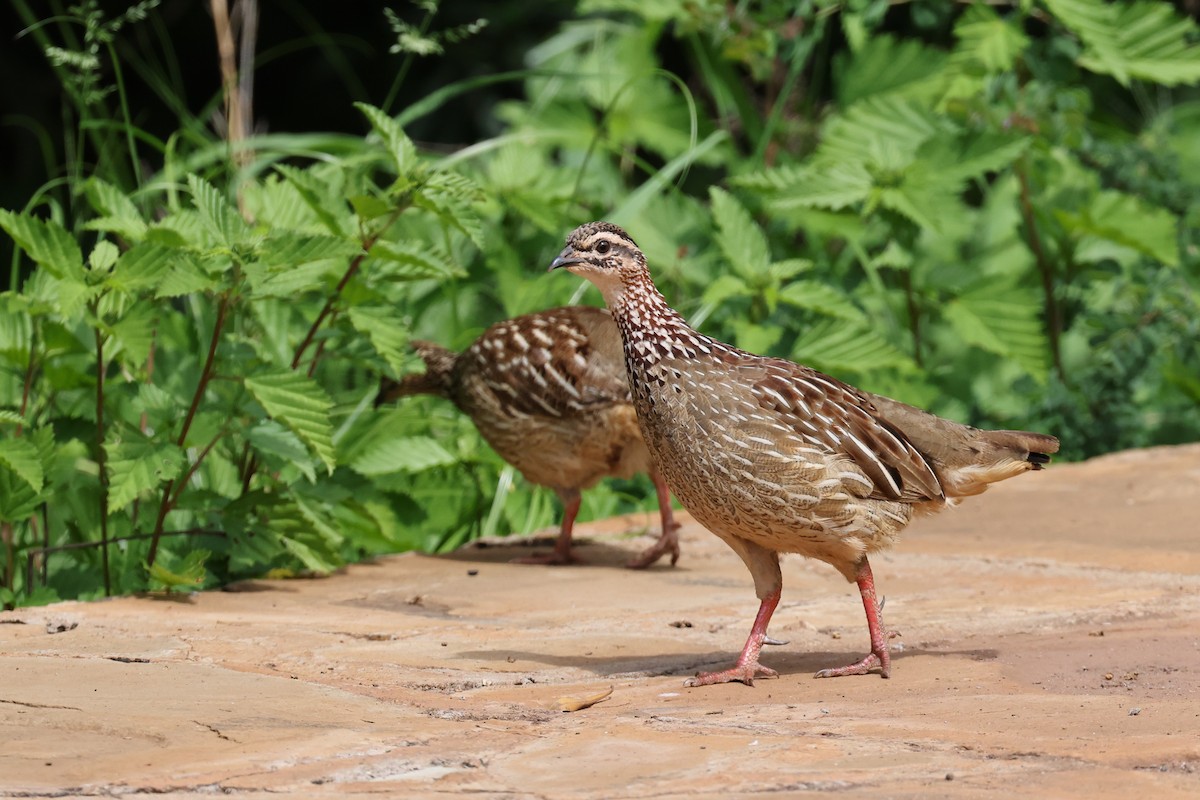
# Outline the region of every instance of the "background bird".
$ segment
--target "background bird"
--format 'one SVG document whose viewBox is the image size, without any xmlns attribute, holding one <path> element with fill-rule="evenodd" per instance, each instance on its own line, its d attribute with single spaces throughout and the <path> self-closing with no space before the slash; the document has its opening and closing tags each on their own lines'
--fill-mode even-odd
<svg viewBox="0 0 1200 800">
<path fill-rule="evenodd" d="M 619 334 L 610 314 L 602 309 L 581 306 L 551 309 L 491 325 L 462 355 L 430 342 L 413 342 L 414 351 L 426 362 L 426 372 L 394 380 L 383 378 L 378 404 L 409 395 L 427 393 L 447 398 L 469 416 L 486 442 L 530 482 L 554 489 L 565 506 L 558 539 L 552 554 L 519 559 L 527 563 L 565 564 L 578 561 L 571 551 L 572 529 L 581 503 L 581 492 L 608 476 L 627 478 L 638 472 L 649 472 L 657 490 L 662 528 L 659 541 L 626 566 L 643 569 L 668 553 L 674 566 L 679 556 L 677 529 L 665 480 L 653 469 L 638 427 L 625 375 Z"/>
<path fill-rule="evenodd" d="M 797 553 L 829 563 L 860 588 L 870 632 L 871 652 L 855 664 L 818 671 L 817 677 L 863 674 L 877 667 L 885 678 L 891 673 L 887 639 L 894 635 L 884 627 L 867 554 L 890 545 L 898 532 L 917 514 L 932 512 L 987 489 L 988 484 L 1042 467 L 1058 448 L 1058 439 L 1035 433 L 979 430 L 941 418 L 889 398 L 868 394 L 822 373 L 781 359 L 753 355 L 694 331 L 668 304 L 652 282 L 643 253 L 620 227 L 599 221 L 576 228 L 550 269 L 565 268 L 599 287 L 621 333 L 629 381 L 644 439 L 669 486 L 695 518 L 728 544 L 750 569 L 761 604 L 749 637 L 734 668 L 699 675 L 687 682 L 692 686 L 734 681 L 750 684 L 756 676 L 777 674 L 759 663 L 759 654 L 782 588 L 779 553 Z"/>
</svg>

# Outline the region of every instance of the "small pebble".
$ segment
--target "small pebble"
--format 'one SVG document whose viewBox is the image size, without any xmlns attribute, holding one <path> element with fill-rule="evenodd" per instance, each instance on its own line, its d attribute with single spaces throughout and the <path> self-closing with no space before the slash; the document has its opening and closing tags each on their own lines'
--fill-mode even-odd
<svg viewBox="0 0 1200 800">
<path fill-rule="evenodd" d="M 1140 714 L 1142 709 L 1139 707 L 1134 707 L 1129 710 L 1128 715 L 1131 716 L 1136 716 Z"/>
<path fill-rule="evenodd" d="M 479 570 L 477 569 L 469 569 L 467 572 L 468 576 L 475 576 L 479 574 Z"/>
</svg>

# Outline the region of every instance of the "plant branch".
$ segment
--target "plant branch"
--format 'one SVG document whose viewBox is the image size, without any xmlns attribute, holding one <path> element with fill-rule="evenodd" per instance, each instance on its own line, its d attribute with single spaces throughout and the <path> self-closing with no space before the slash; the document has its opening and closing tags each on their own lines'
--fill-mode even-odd
<svg viewBox="0 0 1200 800">
<path fill-rule="evenodd" d="M 230 302 L 228 293 L 221 295 L 208 351 L 195 393 L 176 442 L 179 447 L 183 447 L 209 383 L 212 379 L 219 342 Z M 172 485 L 169 481 L 164 489 L 151 540 L 151 544 L 147 559 L 147 564 L 152 565 L 155 560 L 165 518 L 174 504 L 172 497 Z M 189 477 L 194 472 L 193 468 L 185 477 Z M 182 481 L 180 485 L 181 490 L 186 481 Z M 203 454 L 207 454 L 207 448 Z"/>
<path fill-rule="evenodd" d="M 16 570 L 13 526 L 11 522 L 2 522 L 0 526 L 0 541 L 3 545 L 5 553 L 4 569 L 1 583 L 10 593 L 14 591 Z M 9 601 L 2 606 L 6 610 L 11 609 L 13 603 Z"/>
<path fill-rule="evenodd" d="M 1053 265 L 1042 247 L 1037 228 L 1035 214 L 1032 203 L 1030 186 L 1026 170 L 1027 160 L 1023 157 L 1014 170 L 1019 182 L 1020 207 L 1029 246 L 1035 257 L 1042 283 L 1046 325 L 1054 367 L 1060 378 L 1066 382 L 1066 377 L 1062 359 L 1060 341 L 1062 321 L 1060 308 L 1055 298 Z"/>
<path fill-rule="evenodd" d="M 179 481 L 174 492 L 169 501 L 168 512 L 176 506 L 184 489 L 195 473 L 205 458 L 220 440 L 226 435 L 227 431 L 223 429 L 216 434 L 216 435 L 203 450 L 199 453 L 194 461 Z"/>
<path fill-rule="evenodd" d="M 98 323 L 93 329 L 95 341 L 97 365 L 96 384 L 96 415 L 97 437 L 96 442 L 100 489 L 99 510 L 99 518 L 102 544 L 101 555 L 105 596 L 111 596 L 111 582 L 109 568 L 108 535 L 108 478 L 106 464 L 104 412 L 105 364 L 104 359 L 103 336 Z M 93 301 L 92 308 L 93 314 L 98 316 L 98 305 Z"/>
<path fill-rule="evenodd" d="M 913 344 L 914 359 L 918 367 L 923 367 L 922 350 L 922 339 L 920 309 L 917 303 L 912 281 L 911 269 L 903 269 L 902 274 L 902 280 L 905 293 L 909 322 L 909 326 Z"/>
<path fill-rule="evenodd" d="M 362 251 L 352 259 L 346 271 L 298 346 L 291 363 L 291 368 L 296 369 L 301 362 L 304 354 L 312 342 L 325 319 L 330 315 L 342 292 L 349 282 L 357 273 L 370 250 L 382 235 L 398 218 L 408 206 L 408 201 L 399 204 L 382 226 L 362 240 Z"/>
<path fill-rule="evenodd" d="M 23 430 L 24 419 L 28 410 L 28 406 L 36 364 L 35 349 L 35 340 L 37 328 L 35 323 L 32 327 L 28 362 L 23 379 L 22 395 L 19 413 L 22 419 L 16 426 L 16 436 L 21 437 Z"/>
</svg>

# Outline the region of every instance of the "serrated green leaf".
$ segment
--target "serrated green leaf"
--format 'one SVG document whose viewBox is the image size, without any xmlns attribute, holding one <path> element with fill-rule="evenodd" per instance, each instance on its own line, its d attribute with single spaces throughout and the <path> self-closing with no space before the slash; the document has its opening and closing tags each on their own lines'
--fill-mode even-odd
<svg viewBox="0 0 1200 800">
<path fill-rule="evenodd" d="M 863 313 L 843 293 L 826 284 L 815 281 L 802 280 L 793 282 L 782 288 L 778 294 L 779 301 L 795 307 L 808 309 L 826 315 L 854 321 L 863 319 Z"/>
<path fill-rule="evenodd" d="M 166 272 L 157 279 L 155 294 L 157 298 L 177 297 L 212 290 L 218 282 L 207 274 L 199 262 L 188 254 L 180 252 L 170 259 L 170 265 Z"/>
<path fill-rule="evenodd" d="M 178 588 L 195 589 L 202 587 L 207 577 L 205 563 L 212 553 L 203 548 L 190 551 L 180 559 L 159 559 L 147 568 L 148 575 L 152 582 L 159 587 L 171 590 Z M 164 563 L 170 561 L 169 566 Z"/>
<path fill-rule="evenodd" d="M 1103 249 L 1095 247 L 1090 238 L 1105 240 L 1133 250 L 1172 266 L 1178 265 L 1180 260 L 1176 217 L 1169 211 L 1149 204 L 1133 196 L 1112 190 L 1098 193 L 1089 207 L 1077 213 L 1063 210 L 1056 211 L 1055 215 L 1068 232 L 1079 238 L 1084 254 L 1103 255 Z"/>
<path fill-rule="evenodd" d="M 822 142 L 813 158 L 814 163 L 822 165 L 871 163 L 883 168 L 896 169 L 910 163 L 920 146 L 940 132 L 949 130 L 949 123 L 936 115 L 925 105 L 896 95 L 874 95 L 854 104 L 843 113 L 831 117 L 822 130 Z"/>
<path fill-rule="evenodd" d="M 45 498 L 31 483 L 3 462 L 0 462 L 0 521 L 17 522 L 25 519 L 34 513 Z M 32 445 L 36 452 L 43 477 L 52 467 L 56 446 L 54 430 L 50 425 L 29 431 L 22 439 Z"/>
<path fill-rule="evenodd" d="M 33 341 L 33 324 L 30 312 L 30 297 L 8 293 L 0 293 L 0 352 L 8 361 L 10 365 L 21 369 L 27 367 L 30 360 Z"/>
<path fill-rule="evenodd" d="M 249 235 L 249 227 L 245 221 L 224 196 L 212 184 L 195 174 L 189 174 L 187 178 L 195 206 L 200 218 L 208 232 L 219 242 L 229 247 L 236 245 L 246 240 Z"/>
<path fill-rule="evenodd" d="M 0 423 L 6 424 L 23 425 L 26 421 L 19 413 L 6 409 L 0 409 Z"/>
<path fill-rule="evenodd" d="M 57 311 L 64 318 L 68 319 L 77 317 L 88 303 L 100 293 L 101 287 L 97 285 L 90 285 L 83 281 L 71 278 L 63 279 L 50 278 L 47 282 L 46 288 L 51 289 L 51 296 L 57 304 Z"/>
<path fill-rule="evenodd" d="M 143 495 L 161 486 L 164 481 L 174 480 L 182 471 L 186 459 L 182 450 L 173 443 L 147 440 L 131 440 L 133 441 L 106 442 L 109 501 L 109 512 L 118 511 Z"/>
<path fill-rule="evenodd" d="M 380 136 L 397 169 L 398 176 L 410 177 L 418 165 L 416 147 L 396 121 L 380 109 L 365 103 L 359 102 L 354 105 L 366 116 L 374 129 Z"/>
<path fill-rule="evenodd" d="M 931 96 L 944 79 L 942 72 L 946 64 L 946 54 L 913 40 L 899 40 L 889 34 L 872 36 L 870 45 L 857 51 L 836 84 L 840 107 L 847 108 L 867 96 L 895 93 L 899 96 L 911 98 L 925 98 Z"/>
<path fill-rule="evenodd" d="M 1034 289 L 1012 288 L 1000 290 L 994 287 L 988 287 L 961 296 L 943 306 L 942 312 L 963 340 L 995 354 L 1014 359 L 1031 375 L 1040 380 L 1044 378 L 1047 370 L 1048 343 L 1039 318 L 1041 308 L 1037 293 Z"/>
<path fill-rule="evenodd" d="M 78 242 L 61 224 L 53 220 L 44 220 L 31 215 L 14 213 L 0 208 L 0 225 L 14 241 L 34 262 L 57 278 L 75 283 L 84 283 L 83 257 Z"/>
<path fill-rule="evenodd" d="M 247 440 L 258 453 L 279 458 L 284 462 L 295 466 L 311 483 L 316 481 L 315 470 L 309 451 L 297 435 L 279 423 L 272 420 L 265 420 L 246 431 Z"/>
<path fill-rule="evenodd" d="M 107 271 L 115 264 L 119 256 L 119 250 L 113 243 L 107 240 L 102 240 L 95 245 L 88 258 L 88 265 L 94 271 Z"/>
<path fill-rule="evenodd" d="M 850 372 L 864 372 L 877 369 L 890 368 L 913 368 L 911 359 L 890 342 L 877 330 L 866 323 L 850 324 L 840 320 L 831 320 L 810 327 L 798 338 L 793 349 L 793 358 L 797 361 L 835 375 Z"/>
<path fill-rule="evenodd" d="M 766 273 L 771 263 L 771 255 L 766 237 L 749 213 L 739 202 L 726 192 L 717 187 L 711 187 L 710 194 L 712 214 L 717 226 L 717 243 L 734 270 L 747 279 L 759 278 Z"/>
<path fill-rule="evenodd" d="M 989 73 L 998 73 L 1014 69 L 1017 60 L 1029 45 L 1029 39 L 1017 24 L 1003 18 L 987 5 L 976 4 L 967 8 L 955 26 L 955 34 L 959 41 L 954 58 L 960 62 L 968 61 L 976 63 Z"/>
<path fill-rule="evenodd" d="M 736 297 L 750 296 L 753 292 L 742 277 L 726 273 L 720 275 L 714 280 L 709 283 L 705 289 L 701 299 L 703 306 L 719 306 L 729 299 Z M 704 313 L 703 317 L 707 317 L 709 313 Z"/>
<path fill-rule="evenodd" d="M 1008 167 L 1027 150 L 1031 142 L 1029 137 L 1006 134 L 984 132 L 965 136 L 938 136 L 925 143 L 918 151 L 916 159 L 906 175 L 906 184 L 941 188 L 957 192 L 965 182 Z"/>
<path fill-rule="evenodd" d="M 316 177 L 311 172 L 282 164 L 276 164 L 275 168 L 285 179 L 326 228 L 336 237 L 346 237 L 353 233 L 353 217 L 348 212 L 345 199 L 335 192 L 338 187 Z"/>
<path fill-rule="evenodd" d="M 796 207 L 815 207 L 839 210 L 864 201 L 870 196 L 873 185 L 873 177 L 862 162 L 826 165 L 801 171 L 793 171 L 788 174 L 786 183 L 777 188 L 777 194 L 767 201 L 773 209 L 784 211 Z"/>
<path fill-rule="evenodd" d="M 152 242 L 142 242 L 121 254 L 106 282 L 110 287 L 130 292 L 155 289 L 176 260 L 183 257 L 180 251 Z"/>
<path fill-rule="evenodd" d="M 146 241 L 156 243 L 169 248 L 180 248 L 189 247 L 201 249 L 211 247 L 212 238 L 208 228 L 200 213 L 193 208 L 180 208 L 152 225 L 146 235 Z"/>
<path fill-rule="evenodd" d="M 111 331 L 114 338 L 121 346 L 125 363 L 138 370 L 144 366 L 154 342 L 158 313 L 156 308 L 150 303 L 135 303 L 127 311 L 121 319 L 111 325 Z"/>
<path fill-rule="evenodd" d="M 29 485 L 35 493 L 41 492 L 44 484 L 44 475 L 41 461 L 37 449 L 30 440 L 20 437 L 0 439 L 0 464 L 4 464 Z"/>
<path fill-rule="evenodd" d="M 290 502 L 275 506 L 272 510 L 267 525 L 268 530 L 274 534 L 283 548 L 310 570 L 321 573 L 326 573 L 341 565 L 341 560 L 331 548 L 329 542 L 315 531 L 311 519 L 294 503 Z"/>
<path fill-rule="evenodd" d="M 734 334 L 734 341 L 737 347 L 750 352 L 761 353 L 770 351 L 782 337 L 784 329 L 778 326 L 768 326 L 754 323 L 744 318 L 736 318 L 731 323 Z"/>
<path fill-rule="evenodd" d="M 294 298 L 301 294 L 325 287 L 327 276 L 334 272 L 344 273 L 345 265 L 337 261 L 323 260 L 288 268 L 271 268 L 259 263 L 245 265 L 243 269 L 244 274 L 253 289 L 252 296 L 256 298 Z"/>
<path fill-rule="evenodd" d="M 335 465 L 334 451 L 332 441 L 332 426 L 329 414 L 333 404 L 329 396 L 317 382 L 302 374 L 288 370 L 245 378 L 245 386 L 271 417 L 284 423 L 309 445 L 331 474 Z"/>
<path fill-rule="evenodd" d="M 85 184 L 85 193 L 90 203 L 99 216 L 87 222 L 85 226 L 88 229 L 114 233 L 131 243 L 139 241 L 146 236 L 148 227 L 132 200 L 118 188 L 98 178 L 92 177 Z"/>
<path fill-rule="evenodd" d="M 363 252 L 358 242 L 331 236 L 306 234 L 283 230 L 275 230 L 261 243 L 259 250 L 259 256 L 262 262 L 269 265 L 299 266 L 313 262 L 331 259 L 348 259 Z"/>
<path fill-rule="evenodd" d="M 444 255 L 428 245 L 405 242 L 395 242 L 379 241 L 371 248 L 369 255 L 378 262 L 378 267 L 389 280 L 406 280 L 443 279 L 466 276 L 463 271 L 451 263 Z"/>
<path fill-rule="evenodd" d="M 371 477 L 400 472 L 410 473 L 423 471 L 435 467 L 452 465 L 458 461 L 455 457 L 432 438 L 421 436 L 411 436 L 383 439 L 367 444 L 350 465 L 352 469 L 367 477 Z"/>
<path fill-rule="evenodd" d="M 7 467 L 0 464 L 0 522 L 16 522 L 26 519 L 35 513 L 42 500 L 40 494 L 33 489 L 29 482 Z"/>
<path fill-rule="evenodd" d="M 480 187 L 466 176 L 448 170 L 435 173 L 430 176 L 415 199 L 415 205 L 432 212 L 444 223 L 456 228 L 468 237 L 479 250 L 486 250 L 486 240 L 482 220 L 472 204 L 482 202 L 485 196 Z"/>
<path fill-rule="evenodd" d="M 403 374 L 412 360 L 412 355 L 408 352 L 409 328 L 399 321 L 395 310 L 376 307 L 358 307 L 349 309 L 349 315 L 352 325 L 361 333 L 367 336 L 377 353 L 384 358 L 395 374 Z"/>
<path fill-rule="evenodd" d="M 1046 0 L 1046 5 L 1057 18 L 1081 39 L 1086 47 L 1077 62 L 1091 71 L 1112 76 L 1127 87 L 1133 78 L 1172 86 L 1200 81 L 1200 47 L 1195 42 L 1196 23 L 1188 18 L 1179 16 L 1169 4 L 1157 2 L 1110 3 L 1101 0 Z"/>
</svg>

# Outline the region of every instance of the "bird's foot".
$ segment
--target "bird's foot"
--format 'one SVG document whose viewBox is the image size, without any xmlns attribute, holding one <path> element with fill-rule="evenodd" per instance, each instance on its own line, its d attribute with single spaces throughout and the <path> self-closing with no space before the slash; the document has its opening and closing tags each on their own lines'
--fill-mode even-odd
<svg viewBox="0 0 1200 800">
<path fill-rule="evenodd" d="M 761 665 L 756 661 L 744 664 L 740 663 L 729 669 L 718 672 L 700 673 L 684 682 L 684 687 L 694 687 L 733 682 L 740 682 L 752 687 L 755 677 L 778 677 L 778 673 L 774 670 Z"/>
<path fill-rule="evenodd" d="M 858 662 L 841 667 L 823 669 L 815 673 L 814 677 L 821 678 L 837 677 L 868 674 L 872 670 L 878 667 L 882 678 L 890 678 L 890 654 L 886 640 L 899 636 L 898 631 L 888 631 L 885 640 L 870 653 Z"/>
<path fill-rule="evenodd" d="M 638 556 L 625 564 L 628 569 L 644 569 L 655 563 L 665 555 L 669 553 L 671 567 L 676 564 L 680 555 L 680 550 L 677 532 L 680 526 L 675 522 L 664 529 L 657 542 Z"/>
<path fill-rule="evenodd" d="M 570 552 L 563 553 L 556 550 L 545 554 L 537 554 L 511 559 L 509 563 L 558 566 L 587 564 L 587 562 Z"/>
</svg>

